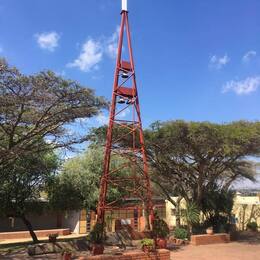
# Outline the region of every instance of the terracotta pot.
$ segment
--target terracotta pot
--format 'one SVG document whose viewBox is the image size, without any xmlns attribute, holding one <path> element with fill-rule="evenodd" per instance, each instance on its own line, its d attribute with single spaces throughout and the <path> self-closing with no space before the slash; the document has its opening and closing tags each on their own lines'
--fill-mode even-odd
<svg viewBox="0 0 260 260">
<path fill-rule="evenodd" d="M 207 230 L 206 228 L 206 233 L 209 235 L 213 235 L 213 233 L 214 233 L 212 228 L 208 228 Z"/>
<path fill-rule="evenodd" d="M 176 239 L 176 245 L 180 246 L 181 245 L 184 243 L 184 240 L 180 239 Z"/>
<path fill-rule="evenodd" d="M 63 255 L 63 260 L 71 260 L 72 258 L 72 253 L 66 253 L 66 251 Z"/>
<path fill-rule="evenodd" d="M 167 246 L 167 240 L 162 238 L 158 238 L 156 241 L 156 246 L 160 249 L 165 249 Z"/>
<path fill-rule="evenodd" d="M 151 246 L 144 246 L 143 245 L 142 250 L 147 253 L 152 251 L 153 249 L 153 247 Z"/>
<path fill-rule="evenodd" d="M 95 255 L 102 255 L 104 252 L 104 246 L 101 244 L 94 244 L 92 247 L 92 254 Z"/>
</svg>

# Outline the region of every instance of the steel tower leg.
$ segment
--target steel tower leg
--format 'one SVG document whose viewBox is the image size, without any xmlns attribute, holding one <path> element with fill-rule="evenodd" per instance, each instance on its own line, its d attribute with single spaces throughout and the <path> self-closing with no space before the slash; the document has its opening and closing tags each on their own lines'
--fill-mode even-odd
<svg viewBox="0 0 260 260">
<path fill-rule="evenodd" d="M 135 196 L 145 203 L 147 211 L 152 222 L 153 218 L 153 210 L 151 186 L 148 171 L 148 166 L 143 133 L 139 101 L 132 48 L 131 37 L 127 10 L 122 10 L 121 15 L 121 22 L 117 55 L 112 95 L 112 100 L 110 109 L 109 122 L 107 132 L 105 149 L 103 173 L 101 180 L 99 200 L 97 210 L 98 221 L 103 224 L 106 210 L 112 210 L 117 206 L 117 201 L 111 202 L 107 202 L 107 195 L 110 185 L 120 187 L 126 183 L 131 183 L 132 190 L 128 195 Z M 114 169 L 111 166 L 111 159 L 114 154 L 130 161 L 126 164 Z M 122 60 L 124 32 L 126 32 L 127 43 L 129 55 L 129 61 Z M 116 175 L 122 168 L 133 169 L 126 177 Z M 125 140 L 127 136 L 132 140 L 127 147 L 116 145 Z M 132 109 L 131 119 L 125 119 L 123 115 Z M 113 134 L 116 127 L 117 129 L 117 135 Z M 125 104 L 118 104 L 118 101 Z M 150 229 L 150 225 L 148 225 L 147 229 Z"/>
</svg>

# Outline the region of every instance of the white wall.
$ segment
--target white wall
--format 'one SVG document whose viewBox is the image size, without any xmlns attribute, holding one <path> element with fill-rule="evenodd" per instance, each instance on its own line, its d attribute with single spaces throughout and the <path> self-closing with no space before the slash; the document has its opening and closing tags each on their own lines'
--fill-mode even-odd
<svg viewBox="0 0 260 260">
<path fill-rule="evenodd" d="M 80 211 L 69 211 L 63 215 L 62 223 L 63 228 L 69 228 L 73 234 L 74 233 L 79 234 L 79 227 Z"/>
</svg>

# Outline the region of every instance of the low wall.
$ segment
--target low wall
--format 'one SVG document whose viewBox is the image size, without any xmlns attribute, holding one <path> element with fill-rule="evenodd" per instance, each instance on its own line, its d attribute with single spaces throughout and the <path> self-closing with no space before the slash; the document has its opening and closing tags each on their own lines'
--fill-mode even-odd
<svg viewBox="0 0 260 260">
<path fill-rule="evenodd" d="M 143 251 L 139 250 L 131 251 L 127 252 L 122 255 L 100 255 L 96 256 L 82 257 L 78 258 L 78 260 L 170 260 L 170 251 L 165 249 L 160 249 L 155 252 L 144 253 Z"/>
<path fill-rule="evenodd" d="M 192 235 L 191 238 L 191 244 L 194 245 L 202 245 L 213 244 L 222 243 L 226 243 L 230 242 L 230 235 L 226 233 L 219 233 L 221 234 L 216 234 L 210 235 L 206 234 L 200 235 Z"/>
<path fill-rule="evenodd" d="M 51 229 L 49 230 L 39 230 L 33 231 L 36 233 L 37 237 L 46 237 L 50 234 L 55 234 L 53 233 L 60 235 L 58 236 L 63 236 L 71 234 L 70 229 Z M 31 237 L 29 231 L 21 231 L 17 232 L 6 232 L 0 233 L 0 239 L 18 239 L 29 238 Z"/>
<path fill-rule="evenodd" d="M 27 218 L 30 222 L 33 227 L 34 230 L 46 230 L 60 228 L 68 228 L 65 226 L 59 226 L 59 219 L 60 217 L 58 213 L 51 211 L 45 210 L 41 215 L 35 214 L 27 214 L 26 216 Z M 0 232 L 14 232 L 27 231 L 27 228 L 23 221 L 19 218 L 14 218 L 13 221 L 10 218 L 6 217 L 0 217 Z"/>
</svg>

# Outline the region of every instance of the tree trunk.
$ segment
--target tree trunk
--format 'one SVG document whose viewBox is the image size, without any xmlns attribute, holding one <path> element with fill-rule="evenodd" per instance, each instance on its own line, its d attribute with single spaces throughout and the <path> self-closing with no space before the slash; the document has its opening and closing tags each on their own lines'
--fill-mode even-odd
<svg viewBox="0 0 260 260">
<path fill-rule="evenodd" d="M 30 233 L 31 236 L 33 240 L 33 243 L 39 243 L 39 241 L 34 231 L 33 232 L 33 228 L 29 220 L 23 215 L 20 217 Z"/>
<path fill-rule="evenodd" d="M 201 207 L 201 202 L 203 193 L 204 171 L 204 167 L 202 163 L 200 163 L 198 167 L 199 168 L 198 171 L 197 189 L 196 199 L 195 199 L 196 201 L 196 203 L 200 209 Z"/>
<path fill-rule="evenodd" d="M 245 216 L 247 205 L 242 205 L 243 212 L 242 213 L 242 231 L 246 230 L 245 229 Z"/>
<path fill-rule="evenodd" d="M 181 225 L 181 217 L 180 206 L 180 202 L 182 198 L 180 197 L 178 197 L 178 198 L 175 205 L 176 215 L 176 228 L 179 228 Z"/>
</svg>

